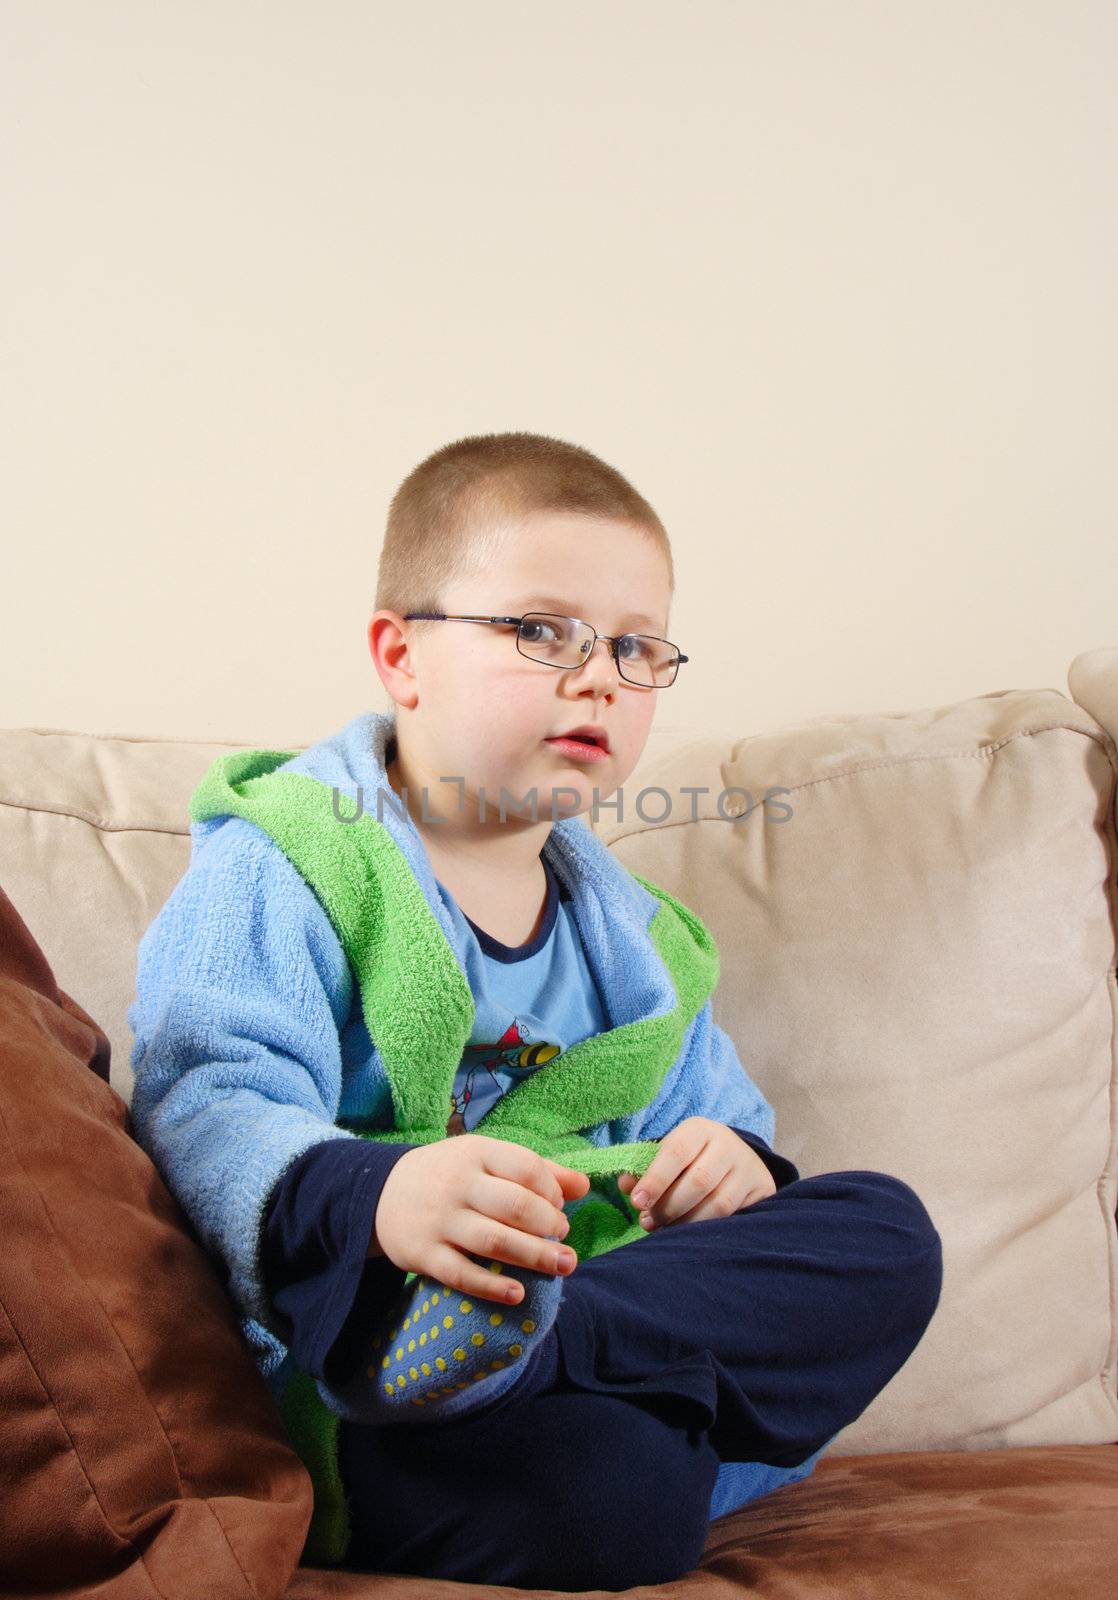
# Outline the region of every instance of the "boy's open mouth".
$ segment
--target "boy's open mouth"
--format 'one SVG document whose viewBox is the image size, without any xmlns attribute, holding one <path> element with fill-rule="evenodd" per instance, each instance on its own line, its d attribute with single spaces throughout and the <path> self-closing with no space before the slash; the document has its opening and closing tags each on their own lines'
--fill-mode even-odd
<svg viewBox="0 0 1118 1600">
<path fill-rule="evenodd" d="M 585 760 L 603 760 L 609 755 L 609 742 L 605 730 L 596 725 L 583 725 L 564 734 L 554 736 L 544 741 L 572 759 Z"/>
</svg>

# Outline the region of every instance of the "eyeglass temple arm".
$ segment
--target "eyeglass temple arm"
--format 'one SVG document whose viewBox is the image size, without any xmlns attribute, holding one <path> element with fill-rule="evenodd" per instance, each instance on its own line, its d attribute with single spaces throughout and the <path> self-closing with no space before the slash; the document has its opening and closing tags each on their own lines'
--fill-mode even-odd
<svg viewBox="0 0 1118 1600">
<path fill-rule="evenodd" d="M 464 620 L 493 623 L 519 624 L 523 618 L 508 616 L 454 615 L 440 613 L 410 613 L 403 616 L 402 620 Z"/>
</svg>

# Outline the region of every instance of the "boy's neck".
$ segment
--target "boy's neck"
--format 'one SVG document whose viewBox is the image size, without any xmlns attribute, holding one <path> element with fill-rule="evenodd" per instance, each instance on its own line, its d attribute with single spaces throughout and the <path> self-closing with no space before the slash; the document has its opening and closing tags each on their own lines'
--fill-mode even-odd
<svg viewBox="0 0 1118 1600">
<path fill-rule="evenodd" d="M 517 818 L 507 811 L 502 823 L 497 805 L 487 806 L 488 818 L 481 822 L 476 809 L 471 813 L 468 803 L 458 804 L 458 792 L 453 786 L 428 785 L 427 806 L 423 805 L 423 783 L 407 773 L 393 737 L 386 749 L 385 771 L 391 788 L 402 803 L 407 789 L 407 814 L 425 847 L 434 873 L 458 898 L 460 890 L 475 902 L 486 891 L 504 907 L 504 919 L 516 920 L 515 906 L 539 905 L 541 891 L 546 895 L 546 880 L 540 856 L 552 825 L 548 820 L 537 822 Z M 490 931 L 484 919 L 473 919 Z M 435 814 L 442 820 L 430 821 Z"/>
</svg>

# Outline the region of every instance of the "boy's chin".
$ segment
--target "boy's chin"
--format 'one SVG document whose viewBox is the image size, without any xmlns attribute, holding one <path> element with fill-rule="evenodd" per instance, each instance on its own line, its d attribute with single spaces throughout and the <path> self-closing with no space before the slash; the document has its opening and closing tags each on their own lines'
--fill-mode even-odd
<svg viewBox="0 0 1118 1600">
<path fill-rule="evenodd" d="M 593 822 L 592 814 L 596 808 L 608 807 L 619 786 L 614 782 L 598 784 L 588 780 L 584 785 L 571 785 L 565 794 L 563 784 L 556 783 L 557 800 L 548 817 L 551 823 L 582 817 L 589 823 Z M 549 813 L 541 803 L 540 814 L 542 820 Z M 577 802 L 572 792 L 577 786 Z"/>
</svg>

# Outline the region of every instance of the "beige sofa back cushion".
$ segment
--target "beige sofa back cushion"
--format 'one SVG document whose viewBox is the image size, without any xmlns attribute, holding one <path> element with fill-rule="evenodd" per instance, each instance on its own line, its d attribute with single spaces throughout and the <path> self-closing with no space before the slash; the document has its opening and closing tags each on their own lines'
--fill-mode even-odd
<svg viewBox="0 0 1118 1600">
<path fill-rule="evenodd" d="M 776 1109 L 776 1145 L 805 1175 L 866 1167 L 895 1173 L 920 1194 L 944 1240 L 945 1280 L 939 1310 L 921 1344 L 881 1396 L 830 1448 L 833 1453 L 906 1450 L 915 1438 L 936 1449 L 1118 1440 L 1115 1068 L 1115 743 L 1091 715 L 1055 690 L 1006 691 L 906 714 L 832 718 L 734 742 L 697 740 L 641 764 L 624 787 L 622 818 L 601 810 L 597 829 L 624 863 L 681 896 L 703 915 L 722 953 L 715 1014 Z"/>
<path fill-rule="evenodd" d="M 776 1144 L 806 1175 L 864 1167 L 895 1173 L 921 1194 L 944 1240 L 945 1282 L 939 1309 L 919 1348 L 869 1409 L 831 1445 L 831 1453 L 1107 1442 L 1118 1439 L 1115 1058 L 1115 742 L 1094 715 L 1054 689 L 1003 691 L 943 707 L 826 719 L 734 741 L 657 735 L 622 790 L 623 820 L 603 807 L 596 828 L 626 864 L 677 894 L 707 921 L 722 953 L 715 1012 L 776 1111 Z M 49 957 L 60 984 L 101 1021 L 113 1045 L 112 1084 L 130 1100 L 128 1007 L 135 994 L 135 946 L 188 862 L 187 798 L 211 760 L 233 746 L 0 729 L 0 880 Z M 1118 718 L 1118 651 L 1108 654 L 1104 700 Z"/>
</svg>

